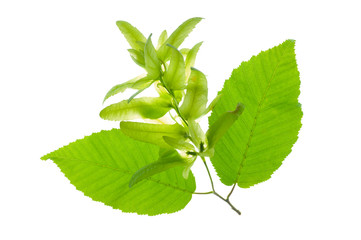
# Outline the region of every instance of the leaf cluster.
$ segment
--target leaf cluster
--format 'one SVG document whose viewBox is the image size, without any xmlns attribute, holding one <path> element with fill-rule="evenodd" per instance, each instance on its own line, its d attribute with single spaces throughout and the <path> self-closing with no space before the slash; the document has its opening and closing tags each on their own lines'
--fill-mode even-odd
<svg viewBox="0 0 361 240">
<path fill-rule="evenodd" d="M 99 132 L 70 144 L 42 157 L 43 160 L 52 159 L 76 187 L 92 198 L 123 211 L 152 215 L 175 212 L 185 207 L 194 194 L 213 194 L 229 204 L 234 211 L 241 213 L 230 203 L 230 197 L 236 185 L 246 188 L 268 179 L 290 152 L 301 126 L 302 111 L 298 102 L 299 88 L 299 77 L 294 52 L 294 41 L 290 40 L 253 58 L 235 70 L 215 99 L 208 104 L 208 92 L 207 79 L 204 73 L 195 68 L 196 56 L 203 42 L 195 44 L 192 48 L 180 48 L 181 44 L 202 18 L 192 18 L 182 23 L 169 37 L 165 29 L 160 35 L 156 47 L 152 41 L 152 33 L 147 38 L 136 28 L 126 21 L 117 21 L 117 26 L 131 47 L 128 51 L 132 60 L 143 69 L 144 73 L 111 88 L 105 96 L 103 102 L 115 95 L 131 89 L 136 91 L 131 97 L 105 107 L 100 113 L 100 117 L 106 120 L 119 121 L 119 129 Z M 212 190 L 205 193 L 196 193 L 195 179 L 190 169 L 197 159 L 202 159 L 210 179 Z M 222 197 L 215 190 L 205 157 L 209 157 L 223 184 L 233 186 L 227 197 Z M 199 119 L 210 112 L 209 127 L 205 133 L 199 124 Z M 140 93 L 153 86 L 157 93 L 158 97 L 140 97 Z"/>
</svg>

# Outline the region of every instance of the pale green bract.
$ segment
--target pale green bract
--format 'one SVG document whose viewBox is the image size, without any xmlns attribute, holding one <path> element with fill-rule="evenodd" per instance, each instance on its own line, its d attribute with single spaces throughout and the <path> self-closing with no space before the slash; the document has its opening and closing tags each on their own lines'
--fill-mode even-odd
<svg viewBox="0 0 361 240">
<path fill-rule="evenodd" d="M 206 106 L 208 98 L 208 94 L 207 79 L 203 73 L 196 69 L 192 68 L 190 76 L 188 82 L 186 95 L 185 95 L 183 104 L 181 105 L 180 110 L 183 115 L 186 119 L 196 119 L 203 115 L 206 110 Z"/>
<path fill-rule="evenodd" d="M 146 39 L 142 33 L 136 28 L 129 23 L 125 21 L 117 21 L 116 24 L 118 27 L 120 31 L 121 31 L 131 47 L 136 50 L 144 50 L 138 42 L 144 42 L 147 40 Z"/>
<path fill-rule="evenodd" d="M 221 92 L 222 96 L 208 120 L 211 126 L 225 111 L 229 111 L 240 101 L 246 106 L 242 115 L 216 145 L 214 156 L 211 160 L 221 181 L 227 185 L 238 184 L 238 186 L 246 188 L 269 179 L 274 171 L 279 168 L 283 160 L 291 151 L 292 146 L 296 141 L 301 125 L 302 110 L 298 101 L 300 83 L 294 51 L 295 40 L 288 40 L 280 45 L 251 58 L 248 62 L 243 62 L 240 67 L 234 70 L 230 79 L 226 81 Z"/>
<path fill-rule="evenodd" d="M 143 180 L 161 172 L 163 172 L 171 168 L 179 167 L 183 167 L 184 168 L 189 164 L 186 159 L 182 158 L 178 152 L 173 149 L 165 149 L 161 148 L 159 153 L 159 157 L 157 161 L 145 166 L 140 169 L 135 173 L 133 175 L 129 183 L 129 187 L 132 187 L 137 183 Z"/>
<path fill-rule="evenodd" d="M 239 103 L 234 111 L 229 111 L 220 115 L 218 119 L 211 125 L 210 125 L 206 135 L 208 142 L 206 147 L 210 149 L 213 148 L 215 144 L 219 141 L 228 130 L 239 117 L 242 113 L 244 109 L 244 105 L 240 104 Z"/>
<path fill-rule="evenodd" d="M 160 146 L 164 148 L 169 148 L 169 145 L 164 141 L 163 137 L 166 136 L 176 138 L 180 140 L 183 139 L 184 141 L 187 137 L 187 134 L 185 130 L 181 125 L 177 124 L 154 124 L 150 123 L 132 122 L 124 121 L 120 123 L 120 128 L 124 134 L 132 138 L 137 140 L 154 144 Z"/>
<path fill-rule="evenodd" d="M 148 76 L 151 79 L 157 80 L 160 75 L 161 68 L 161 64 L 157 56 L 157 53 L 152 43 L 151 39 L 151 35 L 150 35 L 145 44 L 144 50 L 145 68 L 148 73 L 147 77 Z"/>
<path fill-rule="evenodd" d="M 129 182 L 133 174 L 135 173 L 142 167 L 157 161 L 159 148 L 154 145 L 140 142 L 130 139 L 121 133 L 120 129 L 114 129 L 109 131 L 102 131 L 74 142 L 53 152 L 42 157 L 43 160 L 50 159 L 54 161 L 65 175 L 76 188 L 94 200 L 102 202 L 107 205 L 125 212 L 132 212 L 140 214 L 155 215 L 165 213 L 172 213 L 183 209 L 191 199 L 195 188 L 195 180 L 192 174 L 186 179 L 183 178 L 183 168 L 173 168 L 161 173 L 146 178 L 131 188 L 129 188 Z"/>
<path fill-rule="evenodd" d="M 104 98 L 103 103 L 110 97 L 123 92 L 127 89 L 129 88 L 134 89 L 141 89 L 145 87 L 149 84 L 149 80 L 145 75 L 141 75 L 123 83 L 117 85 L 111 88 L 108 92 Z"/>
<path fill-rule="evenodd" d="M 180 90 L 184 89 L 186 85 L 185 70 L 185 63 L 183 57 L 181 53 L 178 49 L 171 45 L 167 45 L 172 49 L 172 53 L 169 66 L 163 77 L 164 82 L 167 87 L 172 90 Z"/>
<path fill-rule="evenodd" d="M 186 77 L 187 81 L 191 73 L 191 67 L 194 67 L 195 62 L 197 54 L 203 42 L 199 42 L 191 49 L 189 51 L 186 56 L 185 65 Z"/>
<path fill-rule="evenodd" d="M 100 113 L 100 117 L 106 120 L 118 121 L 125 120 L 142 119 L 146 118 L 151 119 L 156 119 L 161 117 L 167 113 L 171 108 L 171 104 L 168 98 L 153 97 L 144 97 L 140 98 L 133 99 L 130 103 L 127 99 L 117 103 L 110 105 L 103 109 Z"/>
<path fill-rule="evenodd" d="M 161 61 L 166 62 L 170 56 L 170 49 L 165 44 L 169 44 L 177 48 L 178 48 L 189 34 L 194 28 L 202 19 L 203 18 L 196 17 L 194 18 L 189 19 L 180 25 L 169 37 L 165 42 L 159 49 L 158 52 L 158 56 Z"/>
</svg>

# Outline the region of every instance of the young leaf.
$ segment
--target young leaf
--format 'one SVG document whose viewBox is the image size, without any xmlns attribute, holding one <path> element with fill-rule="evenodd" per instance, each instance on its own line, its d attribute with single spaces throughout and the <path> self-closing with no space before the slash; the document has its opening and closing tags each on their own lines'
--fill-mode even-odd
<svg viewBox="0 0 361 240">
<path fill-rule="evenodd" d="M 240 67 L 234 70 L 230 79 L 226 81 L 221 92 L 222 96 L 209 118 L 210 126 L 227 110 L 239 102 L 243 103 L 246 107 L 240 119 L 233 124 L 232 129 L 225 134 L 215 147 L 215 153 L 211 160 L 222 182 L 227 185 L 238 184 L 238 186 L 246 188 L 269 179 L 274 171 L 278 169 L 284 159 L 291 151 L 292 146 L 296 141 L 301 125 L 302 110 L 298 101 L 300 83 L 295 56 L 294 48 L 295 42 L 292 40 L 288 40 L 283 43 L 252 58 L 247 62 L 243 62 Z"/>
<path fill-rule="evenodd" d="M 144 52 L 142 51 L 138 51 L 134 49 L 128 49 L 128 53 L 129 52 L 132 59 L 136 64 L 143 68 L 145 67 L 145 65 Z"/>
<path fill-rule="evenodd" d="M 164 62 L 166 62 L 170 56 L 170 49 L 165 44 L 169 44 L 177 48 L 178 48 L 185 39 L 194 28 L 202 19 L 203 18 L 196 17 L 194 18 L 189 19 L 183 23 L 172 33 L 164 44 L 159 48 L 158 53 L 158 57 Z"/>
<path fill-rule="evenodd" d="M 185 63 L 186 79 L 187 81 L 189 77 L 191 72 L 191 67 L 195 67 L 194 66 L 197 54 L 199 50 L 199 49 L 203 42 L 200 42 L 194 46 L 189 52 L 187 55 Z"/>
<path fill-rule="evenodd" d="M 186 139 L 182 138 L 177 138 L 165 136 L 163 136 L 163 139 L 170 147 L 184 151 L 193 151 L 195 150 L 193 145 L 186 141 Z"/>
<path fill-rule="evenodd" d="M 211 125 L 210 126 L 206 134 L 207 140 L 208 140 L 208 144 L 207 148 L 212 149 L 215 145 L 222 137 L 238 118 L 242 113 L 244 109 L 244 105 L 238 103 L 238 104 L 235 110 L 224 113 Z"/>
<path fill-rule="evenodd" d="M 163 140 L 163 136 L 167 136 L 179 139 L 186 139 L 187 135 L 184 129 L 181 125 L 177 124 L 153 124 L 149 123 L 131 122 L 124 121 L 120 123 L 120 128 L 123 133 L 128 136 L 132 138 L 137 140 L 154 144 L 160 146 L 164 148 L 169 148 L 169 145 Z"/>
<path fill-rule="evenodd" d="M 148 73 L 148 77 L 155 80 L 160 76 L 161 66 L 161 64 L 157 56 L 157 54 L 155 49 L 152 43 L 151 39 L 151 35 L 150 35 L 145 44 L 144 52 L 145 64 L 145 68 Z"/>
<path fill-rule="evenodd" d="M 171 104 L 169 99 L 163 98 L 143 97 L 141 98 L 137 98 L 128 103 L 128 101 L 124 100 L 118 103 L 113 104 L 103 109 L 100 113 L 100 117 L 106 120 L 111 120 L 116 121 L 136 119 L 145 119 L 143 118 L 155 119 L 159 118 L 166 114 L 171 108 Z"/>
<path fill-rule="evenodd" d="M 187 161 L 180 156 L 178 152 L 173 149 L 161 149 L 159 154 L 159 158 L 158 161 L 152 163 L 145 166 L 140 169 L 135 173 L 133 175 L 129 183 L 129 187 L 133 187 L 133 186 L 141 181 L 150 177 L 154 175 L 165 171 L 171 168 L 180 167 L 180 166 L 184 167 L 187 166 Z"/>
<path fill-rule="evenodd" d="M 172 213 L 183 209 L 191 199 L 193 193 L 195 189 L 195 181 L 192 173 L 188 179 L 184 179 L 182 176 L 183 169 L 174 168 L 158 174 L 144 180 L 131 188 L 127 187 L 131 177 L 140 167 L 152 163 L 158 159 L 158 147 L 153 145 L 136 141 L 124 136 L 119 129 L 114 129 L 109 131 L 103 131 L 85 137 L 42 157 L 43 160 L 50 159 L 54 161 L 65 175 L 76 188 L 94 200 L 102 202 L 107 205 L 125 212 L 132 212 L 140 214 L 155 215 L 165 213 Z"/>
<path fill-rule="evenodd" d="M 207 80 L 204 74 L 198 70 L 194 68 L 192 68 L 187 88 L 187 91 L 185 96 L 184 101 L 180 109 L 181 112 L 186 119 L 196 119 L 200 117 L 204 113 L 206 109 L 207 99 L 208 95 Z"/>
<path fill-rule="evenodd" d="M 111 88 L 106 95 L 103 101 L 103 103 L 110 97 L 117 94 L 117 93 L 121 93 L 125 91 L 128 88 L 137 89 L 141 89 L 148 85 L 149 79 L 144 75 L 139 75 L 141 76 L 137 76 L 137 77 L 123 83 L 117 85 Z"/>
<path fill-rule="evenodd" d="M 167 70 L 164 75 L 163 79 L 166 86 L 170 89 L 175 90 L 179 90 L 184 89 L 186 85 L 185 70 L 185 63 L 182 55 L 177 48 L 174 47 L 170 45 L 167 46 L 172 49 L 172 57 L 171 57 L 169 66 Z"/>
<path fill-rule="evenodd" d="M 138 50 L 144 50 L 138 46 L 140 45 L 136 43 L 138 42 L 145 42 L 146 40 L 146 39 L 140 31 L 129 23 L 125 21 L 117 21 L 116 24 L 121 32 L 122 32 L 124 36 L 132 48 Z"/>
<path fill-rule="evenodd" d="M 164 30 L 159 37 L 158 41 L 157 48 L 158 49 L 164 44 L 168 37 L 167 32 L 168 31 Z"/>
</svg>

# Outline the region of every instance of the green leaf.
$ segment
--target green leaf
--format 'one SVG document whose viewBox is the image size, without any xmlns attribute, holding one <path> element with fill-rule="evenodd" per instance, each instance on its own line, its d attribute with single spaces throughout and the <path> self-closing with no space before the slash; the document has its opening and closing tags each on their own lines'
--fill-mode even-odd
<svg viewBox="0 0 361 240">
<path fill-rule="evenodd" d="M 172 57 L 171 57 L 169 66 L 166 72 L 165 72 L 163 80 L 164 80 L 166 86 L 170 89 L 175 90 L 179 90 L 184 89 L 186 85 L 185 70 L 185 63 L 183 57 L 183 56 L 179 51 L 178 49 L 170 45 L 168 45 L 172 50 Z"/>
<path fill-rule="evenodd" d="M 168 99 L 164 98 L 142 97 L 143 98 L 137 98 L 128 103 L 128 101 L 126 100 L 111 105 L 103 109 L 100 113 L 100 117 L 106 120 L 120 121 L 121 120 L 144 119 L 144 118 L 155 119 L 159 118 L 166 114 L 170 110 L 172 105 Z"/>
<path fill-rule="evenodd" d="M 178 48 L 185 39 L 194 28 L 202 19 L 203 18 L 196 17 L 194 18 L 189 19 L 183 23 L 172 33 L 164 44 L 159 48 L 158 53 L 158 57 L 164 62 L 166 62 L 170 56 L 170 49 L 165 44 L 169 44 L 177 48 Z"/>
<path fill-rule="evenodd" d="M 106 95 L 103 101 L 103 103 L 110 97 L 123 92 L 127 89 L 129 88 L 136 89 L 141 89 L 148 85 L 150 80 L 144 75 L 141 75 L 123 83 L 117 85 L 111 88 Z"/>
<path fill-rule="evenodd" d="M 129 23 L 125 21 L 117 21 L 116 24 L 132 48 L 138 50 L 144 50 L 138 46 L 140 45 L 136 43 L 139 41 L 140 42 L 145 42 L 146 40 L 146 39 L 140 31 Z"/>
<path fill-rule="evenodd" d="M 176 138 L 181 139 L 186 139 L 187 135 L 184 128 L 178 124 L 153 124 L 149 123 L 131 122 L 124 121 L 120 123 L 120 128 L 124 134 L 132 138 L 137 140 L 154 144 L 160 146 L 164 148 L 169 148 L 169 145 L 164 141 L 163 136 L 167 136 Z"/>
<path fill-rule="evenodd" d="M 168 37 L 167 32 L 168 31 L 164 30 L 159 37 L 158 41 L 157 48 L 158 49 L 164 44 Z"/>
<path fill-rule="evenodd" d="M 159 78 L 161 70 L 161 64 L 157 56 L 157 54 L 155 49 L 152 43 L 151 39 L 151 35 L 150 35 L 145 44 L 144 52 L 145 64 L 145 69 L 146 69 L 148 73 L 148 77 L 153 79 L 155 80 Z"/>
<path fill-rule="evenodd" d="M 191 72 L 191 67 L 194 67 L 195 62 L 197 54 L 199 50 L 199 49 L 203 42 L 200 42 L 194 46 L 189 52 L 187 55 L 185 63 L 186 75 L 186 79 L 187 81 L 189 77 Z"/>
<path fill-rule="evenodd" d="M 128 53 L 129 52 L 132 59 L 135 63 L 141 67 L 143 67 L 144 69 L 145 65 L 144 52 L 142 51 L 138 51 L 134 49 L 128 49 Z"/>
<path fill-rule="evenodd" d="M 171 168 L 180 167 L 184 167 L 188 165 L 187 161 L 180 156 L 178 152 L 173 149 L 160 149 L 159 157 L 158 161 L 154 162 L 143 167 L 136 172 L 132 177 L 129 183 L 129 187 L 133 187 L 133 186 L 141 181 L 150 177 L 154 175 L 165 171 Z"/>
<path fill-rule="evenodd" d="M 301 125 L 302 110 L 298 101 L 300 82 L 295 56 L 294 48 L 295 42 L 292 40 L 288 40 L 278 46 L 254 56 L 247 62 L 243 62 L 240 67 L 234 70 L 230 79 L 226 81 L 221 92 L 222 96 L 212 113 L 209 119 L 210 126 L 226 111 L 239 102 L 243 103 L 246 107 L 242 115 L 219 141 L 215 147 L 215 153 L 211 160 L 222 182 L 227 185 L 238 184 L 238 186 L 246 188 L 269 179 L 274 171 L 279 168 L 285 158 L 291 151 L 292 146 L 296 142 Z"/>
<path fill-rule="evenodd" d="M 192 67 L 191 73 L 187 87 L 187 91 L 185 96 L 184 101 L 180 108 L 181 112 L 186 119 L 196 119 L 203 115 L 206 109 L 207 99 L 208 95 L 207 80 L 204 74 L 198 70 Z"/>
<path fill-rule="evenodd" d="M 193 145 L 188 142 L 187 142 L 185 138 L 177 138 L 165 136 L 163 136 L 163 139 L 170 147 L 184 151 L 193 151 L 195 150 Z"/>
<path fill-rule="evenodd" d="M 152 163 L 158 159 L 158 147 L 153 145 L 136 141 L 124 136 L 119 129 L 115 129 L 108 131 L 103 131 L 85 137 L 42 157 L 43 160 L 52 159 L 75 187 L 94 200 L 102 202 L 107 205 L 125 212 L 132 212 L 140 214 L 155 215 L 165 213 L 172 213 L 183 209 L 191 199 L 193 193 L 195 189 L 195 181 L 192 174 L 187 180 L 182 177 L 183 170 L 178 168 L 169 169 L 165 172 L 150 177 L 130 189 L 128 185 L 132 175 L 142 166 Z"/>
<path fill-rule="evenodd" d="M 219 116 L 219 118 L 211 125 L 210 126 L 206 134 L 207 140 L 208 140 L 208 144 L 207 148 L 212 149 L 215 145 L 222 137 L 238 118 L 242 113 L 244 109 L 244 105 L 238 104 L 235 110 L 226 112 Z"/>
</svg>

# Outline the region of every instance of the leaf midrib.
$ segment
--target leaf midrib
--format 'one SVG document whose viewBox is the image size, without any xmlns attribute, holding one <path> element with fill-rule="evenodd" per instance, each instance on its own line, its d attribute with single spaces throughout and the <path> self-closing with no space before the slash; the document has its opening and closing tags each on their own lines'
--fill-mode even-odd
<svg viewBox="0 0 361 240">
<path fill-rule="evenodd" d="M 72 158 L 56 157 L 52 157 L 48 159 L 52 159 L 54 161 L 62 160 L 67 161 L 85 162 L 91 164 L 89 165 L 94 165 L 101 168 L 106 168 L 116 172 L 119 172 L 130 175 L 131 176 L 135 173 L 133 172 L 119 168 L 116 168 L 101 164 L 96 163 L 92 161 L 85 160 L 81 160 L 76 158 Z M 162 182 L 161 180 L 153 179 L 151 178 L 153 177 L 151 177 L 144 179 L 144 180 L 153 182 L 176 190 L 188 193 L 193 194 L 191 191 L 177 187 L 167 183 Z"/>
</svg>

